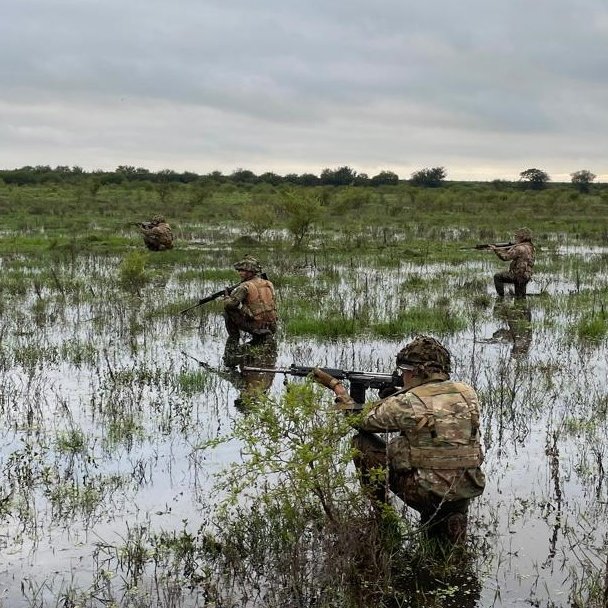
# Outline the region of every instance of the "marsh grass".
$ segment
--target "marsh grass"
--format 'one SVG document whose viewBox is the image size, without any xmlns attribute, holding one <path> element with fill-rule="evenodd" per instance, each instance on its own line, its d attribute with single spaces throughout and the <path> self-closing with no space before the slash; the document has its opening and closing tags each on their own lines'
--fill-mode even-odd
<svg viewBox="0 0 608 608">
<path fill-rule="evenodd" d="M 146 266 L 148 261 L 148 255 L 136 251 L 128 254 L 122 262 L 119 268 L 119 281 L 122 288 L 127 291 L 135 293 L 139 293 L 141 289 L 149 283 L 150 277 L 146 270 Z"/>
<path fill-rule="evenodd" d="M 139 234 L 124 227 L 123 219 L 146 219 L 154 188 L 103 185 L 94 198 L 70 188 L 5 188 L 0 195 L 20 202 L 0 207 L 7 232 L 1 240 L 0 409 L 4 420 L 0 458 L 0 541 L 31 582 L 20 589 L 21 571 L 12 566 L 8 605 L 94 605 L 158 606 L 235 605 L 419 606 L 509 605 L 517 600 L 548 608 L 570 594 L 572 605 L 599 608 L 605 564 L 606 449 L 605 332 L 606 254 L 586 247 L 605 243 L 605 200 L 600 193 L 572 201 L 555 190 L 540 194 L 453 186 L 442 192 L 415 191 L 407 186 L 368 192 L 369 197 L 332 188 L 317 190 L 320 218 L 295 250 L 286 217 L 278 213 L 261 241 L 239 220 L 247 203 L 278 205 L 280 192 L 237 187 L 198 192 L 188 186 L 175 188 L 164 202 L 177 237 L 174 251 L 145 253 Z M 361 497 L 341 432 L 325 398 L 306 385 L 273 383 L 269 400 L 245 416 L 232 407 L 238 389 L 221 376 L 185 368 L 180 350 L 219 362 L 225 337 L 219 301 L 179 317 L 177 311 L 238 280 L 231 264 L 247 252 L 259 256 L 277 289 L 281 320 L 279 364 L 322 361 L 353 369 L 384 369 L 408 335 L 423 332 L 442 337 L 454 355 L 458 377 L 475 382 L 482 397 L 489 486 L 472 529 L 472 559 L 459 565 L 456 556 L 436 555 L 415 533 L 415 515 L 398 505 L 398 521 L 376 522 Z M 531 348 L 519 355 L 511 344 L 505 316 L 494 311 L 491 275 L 501 262 L 460 246 L 505 239 L 521 222 L 532 226 L 540 243 L 537 281 L 546 295 L 529 299 Z M 234 461 L 223 490 L 235 501 L 217 511 L 222 491 L 211 499 L 208 473 Z M 555 482 L 544 473 L 559 475 L 561 529 L 556 533 Z M 81 546 L 58 538 L 55 531 L 68 527 Z M 53 549 L 52 572 L 35 552 Z M 220 435 L 234 438 L 215 447 L 206 442 Z M 123 538 L 99 539 L 112 526 Z M 577 561 L 566 561 L 569 547 L 579 548 Z M 61 557 L 69 554 L 83 567 L 75 569 Z M 476 577 L 483 597 L 475 601 Z"/>
<path fill-rule="evenodd" d="M 608 332 L 608 314 L 602 304 L 599 309 L 583 314 L 571 330 L 579 340 L 598 343 L 605 339 Z"/>
</svg>

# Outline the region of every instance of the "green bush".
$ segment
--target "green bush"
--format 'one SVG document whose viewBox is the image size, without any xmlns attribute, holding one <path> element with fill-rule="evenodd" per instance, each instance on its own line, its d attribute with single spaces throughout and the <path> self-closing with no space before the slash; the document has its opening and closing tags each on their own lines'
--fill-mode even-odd
<svg viewBox="0 0 608 608">
<path fill-rule="evenodd" d="M 137 293 L 149 283 L 150 279 L 149 273 L 147 272 L 146 267 L 149 257 L 147 254 L 137 251 L 135 251 L 128 254 L 121 263 L 119 269 L 119 281 L 120 285 L 125 291 Z"/>
</svg>

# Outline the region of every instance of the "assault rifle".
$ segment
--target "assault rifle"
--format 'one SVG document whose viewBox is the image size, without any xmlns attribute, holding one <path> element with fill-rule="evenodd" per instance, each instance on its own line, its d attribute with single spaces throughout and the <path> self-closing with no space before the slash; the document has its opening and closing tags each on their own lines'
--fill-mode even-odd
<svg viewBox="0 0 608 608">
<path fill-rule="evenodd" d="M 230 294 L 242 281 L 241 282 L 225 288 L 201 299 L 194 305 L 180 311 L 179 314 L 183 314 L 189 311 L 198 307 L 214 300 L 226 294 L 226 293 Z M 266 273 L 261 273 L 261 278 L 267 280 L 267 276 Z"/>
<path fill-rule="evenodd" d="M 516 243 L 506 242 L 504 243 L 498 243 L 488 244 L 490 243 L 483 244 L 479 244 L 472 246 L 462 247 L 461 249 L 488 250 L 493 246 L 500 248 L 508 248 L 514 246 Z"/>
<path fill-rule="evenodd" d="M 289 375 L 299 377 L 306 377 L 312 374 L 315 369 L 319 369 L 326 374 L 339 380 L 347 380 L 349 383 L 349 394 L 357 404 L 364 404 L 366 390 L 370 388 L 383 390 L 390 387 L 399 388 L 403 386 L 402 376 L 397 371 L 391 374 L 383 373 L 367 372 L 330 368 L 320 368 L 305 366 L 297 366 L 293 364 L 287 368 L 267 368 L 248 366 L 241 366 L 241 372 L 271 373 Z"/>
</svg>

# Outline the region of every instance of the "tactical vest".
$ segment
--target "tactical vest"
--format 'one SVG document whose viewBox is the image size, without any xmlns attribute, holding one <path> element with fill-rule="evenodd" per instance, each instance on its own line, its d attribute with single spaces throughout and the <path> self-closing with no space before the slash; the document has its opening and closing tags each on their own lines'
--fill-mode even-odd
<svg viewBox="0 0 608 608">
<path fill-rule="evenodd" d="M 409 390 L 421 401 L 423 407 L 415 407 L 417 425 L 415 429 L 406 433 L 409 440 L 409 460 L 412 467 L 428 469 L 454 469 L 478 467 L 482 461 L 482 457 L 479 434 L 479 407 L 477 397 L 473 389 L 465 383 L 449 381 L 424 384 Z"/>
<path fill-rule="evenodd" d="M 277 319 L 274 292 L 274 288 L 271 282 L 260 277 L 255 277 L 244 284 L 247 290 L 247 297 L 244 303 L 251 317 L 257 322 L 264 324 L 275 324 Z"/>
</svg>

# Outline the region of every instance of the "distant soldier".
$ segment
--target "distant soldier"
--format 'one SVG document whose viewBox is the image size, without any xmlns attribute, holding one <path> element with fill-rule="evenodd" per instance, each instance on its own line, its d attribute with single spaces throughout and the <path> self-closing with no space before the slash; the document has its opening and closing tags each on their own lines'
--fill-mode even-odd
<svg viewBox="0 0 608 608">
<path fill-rule="evenodd" d="M 161 215 L 156 215 L 148 222 L 141 223 L 140 227 L 144 241 L 145 246 L 152 251 L 160 251 L 172 249 L 173 245 L 173 237 L 171 229 L 165 218 Z"/>
<path fill-rule="evenodd" d="M 434 338 L 418 336 L 397 354 L 397 367 L 403 375 L 404 388 L 372 405 L 355 427 L 362 431 L 352 439 L 359 454 L 354 458 L 363 484 L 376 504 L 386 502 L 388 488 L 421 514 L 421 522 L 430 536 L 456 543 L 465 540 L 469 501 L 484 491 L 485 477 L 480 467 L 483 457 L 480 442 L 480 412 L 478 398 L 473 388 L 466 384 L 449 380 L 451 365 L 449 352 Z M 356 405 L 342 384 L 336 380 L 329 385 L 336 394 L 338 407 L 347 411 L 356 409 Z M 374 433 L 400 432 L 388 445 Z M 383 468 L 385 475 L 377 474 Z"/>
<path fill-rule="evenodd" d="M 521 228 L 515 232 L 515 244 L 508 247 L 499 247 L 495 245 L 489 245 L 489 248 L 502 260 L 507 261 L 511 261 L 510 266 L 508 271 L 499 272 L 494 275 L 494 282 L 496 291 L 499 297 L 504 297 L 504 284 L 514 284 L 515 296 L 521 298 L 526 297 L 526 287 L 532 276 L 532 270 L 535 259 L 535 248 L 531 241 L 531 231 L 526 228 Z"/>
<path fill-rule="evenodd" d="M 261 343 L 268 337 L 272 337 L 275 333 L 277 328 L 277 318 L 274 286 L 270 281 L 262 277 L 262 267 L 256 258 L 249 256 L 233 265 L 238 273 L 242 282 L 225 297 L 224 304 L 224 316 L 228 337 L 224 357 L 225 364 L 231 367 L 234 353 L 238 350 L 241 331 L 251 333 L 253 345 Z"/>
</svg>

